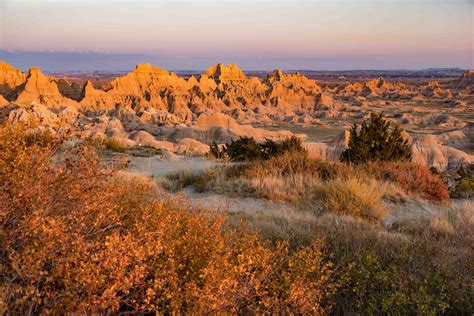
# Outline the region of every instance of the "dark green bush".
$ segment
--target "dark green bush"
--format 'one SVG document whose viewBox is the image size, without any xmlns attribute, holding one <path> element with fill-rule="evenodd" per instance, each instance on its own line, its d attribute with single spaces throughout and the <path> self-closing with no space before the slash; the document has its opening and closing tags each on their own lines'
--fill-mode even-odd
<svg viewBox="0 0 474 316">
<path fill-rule="evenodd" d="M 453 191 L 452 189 L 451 195 L 456 198 L 470 198 L 474 197 L 474 177 L 469 177 L 471 178 L 461 179 L 460 181 L 455 187 Z"/>
<path fill-rule="evenodd" d="M 261 144 L 263 150 L 265 159 L 269 159 L 273 157 L 282 155 L 286 153 L 307 153 L 303 146 L 301 139 L 295 136 L 293 136 L 288 138 L 282 142 L 278 143 L 266 138 L 265 143 Z"/>
<path fill-rule="evenodd" d="M 354 124 L 350 132 L 350 137 L 348 149 L 343 152 L 341 156 L 341 161 L 349 163 L 365 163 L 371 161 L 411 161 L 411 149 L 407 140 L 402 137 L 402 130 L 399 125 L 394 125 L 390 132 L 391 123 L 384 118 L 382 113 L 378 114 L 372 113 L 370 117 L 370 123 L 362 122 L 359 133 L 357 124 Z"/>
<path fill-rule="evenodd" d="M 233 161 L 244 161 L 267 160 L 273 157 L 282 155 L 286 153 L 306 153 L 301 140 L 297 137 L 293 136 L 281 142 L 276 142 L 270 139 L 265 139 L 264 143 L 259 143 L 252 137 L 241 137 L 236 140 L 232 140 L 223 147 L 223 149 L 219 149 L 216 143 L 211 144 L 209 154 L 212 157 L 220 159 L 226 156 Z"/>
<path fill-rule="evenodd" d="M 450 191 L 451 196 L 455 198 L 470 198 L 474 197 L 474 164 L 463 166 L 462 164 L 456 171 L 456 175 L 454 180 L 454 184 Z"/>
<path fill-rule="evenodd" d="M 232 161 L 240 161 L 259 160 L 263 158 L 265 154 L 264 150 L 260 144 L 258 144 L 256 140 L 252 137 L 241 137 L 236 140 L 231 140 L 231 142 L 225 145 L 224 150 L 225 152 Z"/>
</svg>

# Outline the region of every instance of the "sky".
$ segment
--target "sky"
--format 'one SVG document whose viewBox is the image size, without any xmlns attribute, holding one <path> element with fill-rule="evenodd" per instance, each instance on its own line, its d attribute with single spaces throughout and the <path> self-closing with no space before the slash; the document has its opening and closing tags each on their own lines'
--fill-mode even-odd
<svg viewBox="0 0 474 316">
<path fill-rule="evenodd" d="M 169 69 L 203 70 L 216 63 L 236 63 L 244 70 L 300 69 L 315 70 L 384 69 L 420 69 L 434 67 L 447 67 L 474 68 L 474 0 L 218 0 L 0 0 L 0 58 L 23 70 L 36 65 L 47 71 L 74 70 L 129 70 L 137 63 L 148 62 Z"/>
</svg>

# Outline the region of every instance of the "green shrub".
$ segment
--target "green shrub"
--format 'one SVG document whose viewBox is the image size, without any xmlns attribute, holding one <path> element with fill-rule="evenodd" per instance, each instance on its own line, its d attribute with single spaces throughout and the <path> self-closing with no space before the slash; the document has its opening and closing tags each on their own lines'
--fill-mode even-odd
<svg viewBox="0 0 474 316">
<path fill-rule="evenodd" d="M 306 151 L 302 144 L 301 139 L 295 136 L 292 136 L 279 143 L 266 138 L 265 142 L 261 146 L 264 152 L 265 159 L 269 159 L 276 156 L 280 156 L 286 153 L 306 153 Z"/>
<path fill-rule="evenodd" d="M 452 188 L 450 193 L 452 197 L 459 198 L 470 198 L 474 197 L 474 164 L 465 166 L 461 165 L 456 171 L 457 176 L 454 181 L 454 184 Z"/>
<path fill-rule="evenodd" d="M 370 123 L 362 122 L 359 133 L 357 124 L 354 124 L 350 132 L 350 138 L 348 148 L 341 154 L 341 161 L 349 163 L 365 163 L 371 161 L 407 161 L 411 160 L 411 149 L 406 139 L 401 135 L 402 129 L 397 125 L 393 126 L 392 132 L 390 131 L 391 123 L 384 118 L 382 113 L 378 114 L 372 113 L 370 117 Z"/>
<path fill-rule="evenodd" d="M 238 161 L 259 160 L 264 157 L 264 151 L 261 145 L 257 143 L 257 141 L 252 137 L 241 137 L 236 140 L 231 140 L 231 142 L 225 145 L 224 149 L 226 153 L 232 161 Z"/>
<path fill-rule="evenodd" d="M 244 161 L 267 160 L 273 157 L 280 156 L 286 153 L 306 153 L 301 141 L 298 137 L 293 136 L 281 142 L 276 142 L 270 139 L 265 139 L 264 143 L 259 143 L 252 137 L 243 136 L 226 144 L 222 150 L 221 150 L 215 142 L 210 146 L 209 156 L 220 159 L 226 156 L 233 161 Z"/>
<path fill-rule="evenodd" d="M 473 177 L 466 179 L 462 179 L 456 186 L 453 191 L 452 194 L 453 197 L 462 198 L 470 198 L 474 197 L 474 178 Z"/>
</svg>

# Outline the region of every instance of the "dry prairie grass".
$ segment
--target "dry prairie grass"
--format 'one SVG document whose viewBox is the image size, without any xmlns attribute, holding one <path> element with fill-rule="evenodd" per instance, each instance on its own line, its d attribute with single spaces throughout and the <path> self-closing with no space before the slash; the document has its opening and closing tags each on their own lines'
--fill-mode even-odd
<svg viewBox="0 0 474 316">
<path fill-rule="evenodd" d="M 373 222 L 377 222 L 387 216 L 387 212 L 383 208 L 381 199 L 382 195 L 379 185 L 375 180 L 371 179 L 364 181 L 357 178 L 349 178 L 347 179 L 338 179 L 330 180 L 316 188 L 316 196 L 323 201 L 323 203 L 327 210 L 340 215 L 348 215 L 364 219 Z"/>
<path fill-rule="evenodd" d="M 429 200 L 443 203 L 449 199 L 445 185 L 439 177 L 433 174 L 425 167 L 407 163 L 374 163 L 358 166 L 329 162 L 311 158 L 303 154 L 287 154 L 264 161 L 254 161 L 248 163 L 210 169 L 201 174 L 195 174 L 191 177 L 177 176 L 169 176 L 170 180 L 183 178 L 179 187 L 194 185 L 198 192 L 209 191 L 237 196 L 263 198 L 273 201 L 290 201 L 299 207 L 311 208 L 315 211 L 319 211 L 321 202 L 327 209 L 339 213 L 350 214 L 377 222 L 389 213 L 384 201 L 396 203 L 402 203 L 413 197 L 419 196 Z"/>
</svg>

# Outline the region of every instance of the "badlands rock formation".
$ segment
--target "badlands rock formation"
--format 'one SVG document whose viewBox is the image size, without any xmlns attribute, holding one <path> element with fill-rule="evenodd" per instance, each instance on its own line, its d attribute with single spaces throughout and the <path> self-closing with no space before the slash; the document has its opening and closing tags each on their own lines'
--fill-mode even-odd
<svg viewBox="0 0 474 316">
<path fill-rule="evenodd" d="M 466 89 L 472 89 L 474 86 L 474 70 L 467 70 L 461 77 L 456 84 L 460 87 Z"/>
<path fill-rule="evenodd" d="M 23 105 L 27 105 L 36 102 L 52 108 L 57 107 L 61 107 L 75 104 L 76 102 L 63 96 L 59 91 L 57 84 L 53 79 L 44 75 L 39 68 L 31 68 L 24 82 L 19 86 L 15 88 L 13 96 L 15 103 Z"/>
<path fill-rule="evenodd" d="M 0 60 L 0 94 L 2 97 L 0 100 L 10 100 L 14 97 L 12 92 L 19 86 L 25 82 L 27 76 L 23 73 L 15 68 Z M 0 101 L 0 104 L 3 104 L 5 102 Z"/>
<path fill-rule="evenodd" d="M 82 137 L 113 137 L 128 146 L 143 145 L 163 148 L 180 153 L 203 154 L 212 142 L 223 143 L 235 137 L 247 135 L 261 140 L 268 138 L 278 140 L 294 135 L 287 131 L 271 131 L 254 126 L 285 122 L 348 127 L 353 123 L 367 117 L 371 111 L 382 111 L 386 108 L 394 107 L 398 109 L 393 118 L 400 123 L 414 125 L 423 128 L 437 128 L 446 133 L 438 137 L 436 142 L 431 138 L 421 137 L 412 143 L 418 161 L 443 168 L 447 168 L 472 158 L 446 146 L 462 142 L 454 141 L 467 128 L 466 122 L 449 114 L 426 113 L 418 115 L 415 111 L 427 111 L 426 107 L 414 108 L 413 104 L 428 103 L 435 99 L 449 107 L 451 113 L 471 113 L 473 104 L 472 85 L 473 71 L 466 72 L 459 80 L 443 85 L 436 81 L 420 86 L 388 81 L 382 78 L 362 82 L 344 83 L 333 86 L 323 86 L 299 73 L 288 74 L 277 69 L 262 80 L 256 77 L 249 77 L 235 65 L 218 64 L 211 67 L 196 79 L 193 75 L 187 79 L 150 64 L 141 64 L 124 76 L 118 77 L 101 87 L 96 87 L 89 81 L 70 84 L 64 79 L 55 79 L 45 75 L 37 68 L 32 68 L 25 74 L 4 62 L 0 62 L 0 121 L 9 121 L 14 124 L 32 122 L 58 130 L 65 128 Z M 337 159 L 347 142 L 347 132 L 328 144 L 310 142 L 306 144 L 309 151 L 326 159 Z M 469 142 L 463 137 L 463 148 L 469 148 Z"/>
</svg>

